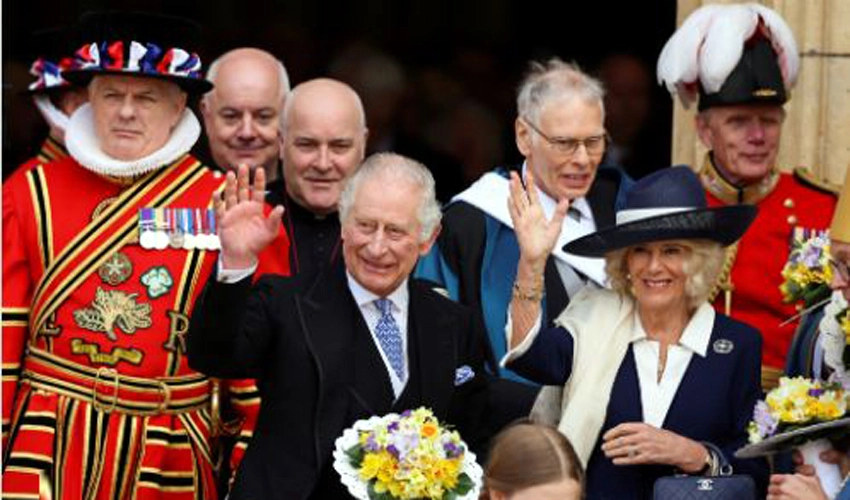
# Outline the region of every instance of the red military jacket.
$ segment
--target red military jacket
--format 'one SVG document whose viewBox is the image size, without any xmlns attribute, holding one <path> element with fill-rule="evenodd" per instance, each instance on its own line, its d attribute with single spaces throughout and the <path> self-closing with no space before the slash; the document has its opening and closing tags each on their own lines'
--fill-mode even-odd
<svg viewBox="0 0 850 500">
<path fill-rule="evenodd" d="M 775 381 L 785 365 L 786 356 L 797 325 L 796 321 L 780 327 L 780 324 L 797 312 L 794 305 L 783 303 L 779 286 L 783 283 L 781 272 L 786 263 L 793 239 L 807 237 L 811 231 L 824 231 L 829 227 L 836 203 L 836 196 L 809 183 L 796 174 L 774 172 L 760 184 L 739 189 L 721 177 L 708 157 L 700 173 L 710 206 L 738 203 L 755 204 L 760 209 L 757 217 L 738 244 L 731 271 L 731 316 L 760 330 L 763 337 L 763 385 L 769 385 L 771 380 Z M 718 311 L 725 312 L 726 299 L 721 291 L 713 303 Z"/>
<path fill-rule="evenodd" d="M 145 175 L 128 185 L 90 172 L 68 157 L 48 164 L 19 169 L 3 186 L 3 401 L 2 414 L 4 443 L 26 349 L 37 349 L 82 366 L 113 369 L 122 375 L 146 378 L 177 377 L 196 374 L 187 364 L 183 335 L 187 332 L 192 306 L 217 261 L 218 251 L 169 248 L 162 250 L 144 249 L 139 243 L 139 208 L 155 207 L 205 209 L 211 206 L 212 194 L 223 186 L 223 176 L 207 168 L 190 155 L 185 155 L 172 164 Z M 288 242 L 284 233 L 261 255 L 260 272 L 288 274 Z"/>
</svg>

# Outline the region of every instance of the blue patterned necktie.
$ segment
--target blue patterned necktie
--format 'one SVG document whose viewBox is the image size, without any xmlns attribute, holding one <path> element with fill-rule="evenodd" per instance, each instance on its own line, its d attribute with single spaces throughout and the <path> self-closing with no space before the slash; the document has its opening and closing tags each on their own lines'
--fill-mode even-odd
<svg viewBox="0 0 850 500">
<path fill-rule="evenodd" d="M 382 349 L 399 379 L 403 381 L 404 365 L 404 356 L 402 346 L 401 332 L 391 312 L 392 308 L 392 304 L 390 300 L 385 298 L 381 298 L 374 301 L 381 314 L 375 329 L 375 333 Z"/>
</svg>

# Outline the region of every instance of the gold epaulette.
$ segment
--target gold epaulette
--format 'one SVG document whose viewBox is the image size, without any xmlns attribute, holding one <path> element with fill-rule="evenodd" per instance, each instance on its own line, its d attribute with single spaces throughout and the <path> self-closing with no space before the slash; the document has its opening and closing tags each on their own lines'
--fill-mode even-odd
<svg viewBox="0 0 850 500">
<path fill-rule="evenodd" d="M 837 196 L 840 192 L 842 186 L 819 178 L 805 167 L 799 165 L 793 172 L 795 178 L 803 184 L 807 186 L 826 193 L 832 194 Z"/>
</svg>

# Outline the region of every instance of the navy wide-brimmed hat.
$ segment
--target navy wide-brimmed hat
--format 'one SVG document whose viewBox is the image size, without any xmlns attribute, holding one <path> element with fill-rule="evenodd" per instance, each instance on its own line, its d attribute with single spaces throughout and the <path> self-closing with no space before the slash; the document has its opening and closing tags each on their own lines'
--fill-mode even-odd
<svg viewBox="0 0 850 500">
<path fill-rule="evenodd" d="M 641 179 L 626 193 L 624 206 L 616 212 L 616 226 L 602 229 L 573 241 L 563 247 L 564 252 L 589 257 L 600 257 L 611 251 L 643 243 L 679 239 L 704 239 L 718 242 L 725 246 L 732 244 L 741 237 L 757 215 L 757 208 L 752 205 L 734 205 L 709 208 L 703 188 L 696 174 L 687 166 L 675 166 L 657 171 Z"/>
<path fill-rule="evenodd" d="M 198 55 L 201 35 L 199 25 L 186 19 L 150 13 L 136 12 L 108 11 L 86 13 L 80 19 L 81 38 L 85 44 L 75 52 L 75 68 L 64 72 L 63 76 L 71 82 L 86 84 L 96 75 L 111 74 L 156 78 L 174 82 L 187 92 L 193 94 L 200 94 L 211 90 L 213 85 L 203 77 L 201 60 Z"/>
</svg>

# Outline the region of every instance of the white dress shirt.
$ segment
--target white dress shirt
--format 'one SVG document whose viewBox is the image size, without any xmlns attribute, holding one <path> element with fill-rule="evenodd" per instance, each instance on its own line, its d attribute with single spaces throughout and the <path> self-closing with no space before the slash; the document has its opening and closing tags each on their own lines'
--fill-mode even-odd
<svg viewBox="0 0 850 500">
<path fill-rule="evenodd" d="M 376 349 L 380 355 L 391 381 L 395 398 L 397 399 L 403 391 L 409 378 L 409 363 L 407 331 L 408 327 L 408 316 L 409 294 L 406 280 L 394 291 L 386 297 L 392 305 L 391 313 L 399 329 L 401 335 L 404 364 L 403 377 L 399 378 L 380 344 L 375 332 L 381 313 L 374 301 L 383 298 L 363 288 L 347 271 L 346 273 L 349 288 L 358 306 L 369 329 Z"/>
</svg>

